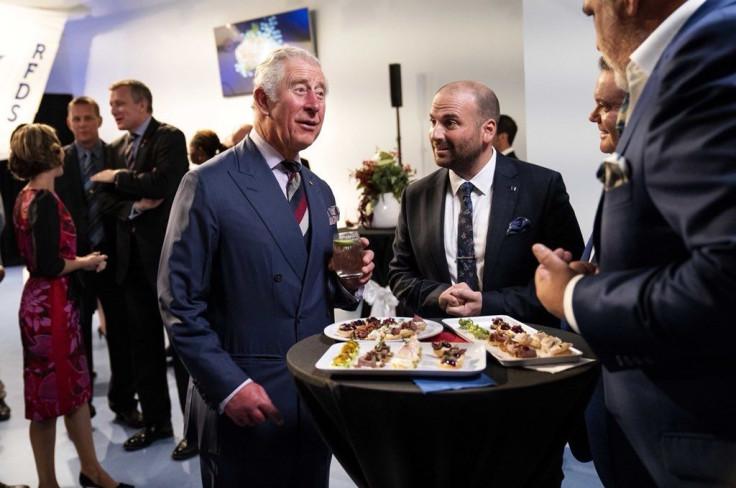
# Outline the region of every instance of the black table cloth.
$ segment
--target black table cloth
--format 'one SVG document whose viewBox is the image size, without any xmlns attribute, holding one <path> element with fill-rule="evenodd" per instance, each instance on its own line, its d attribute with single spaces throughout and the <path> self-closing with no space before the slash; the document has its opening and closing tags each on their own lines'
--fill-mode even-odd
<svg viewBox="0 0 736 488">
<path fill-rule="evenodd" d="M 501 366 L 488 354 L 485 373 L 497 382 L 497 386 L 423 394 L 410 378 L 396 377 L 332 375 L 318 371 L 314 365 L 334 341 L 323 335 L 315 335 L 297 343 L 287 353 L 287 364 L 294 377 L 298 392 L 310 411 L 321 433 L 343 467 L 358 486 L 374 488 L 444 487 L 529 487 L 548 486 L 560 472 L 560 459 L 571 428 L 586 406 L 599 374 L 599 364 L 592 363 L 555 374 Z M 573 343 L 587 357 L 593 357 L 585 341 L 577 334 L 545 327 L 537 327 Z"/>
</svg>

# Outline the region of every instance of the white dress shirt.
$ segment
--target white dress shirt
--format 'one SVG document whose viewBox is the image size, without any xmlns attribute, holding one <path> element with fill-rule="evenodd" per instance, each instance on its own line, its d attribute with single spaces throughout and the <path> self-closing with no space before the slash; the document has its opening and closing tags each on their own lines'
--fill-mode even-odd
<svg viewBox="0 0 736 488">
<path fill-rule="evenodd" d="M 496 164 L 496 151 L 494 150 L 491 158 L 479 173 L 469 180 L 475 187 L 471 195 L 471 200 L 473 208 L 473 234 L 479 289 L 482 290 L 483 276 L 485 264 L 484 260 L 491 209 L 492 187 Z M 458 219 L 462 206 L 461 198 L 458 194 L 459 187 L 466 181 L 450 169 L 448 190 L 445 197 L 444 223 L 443 232 L 445 253 L 452 284 L 457 283 L 457 256 L 458 244 L 457 240 L 458 230 Z"/>
</svg>

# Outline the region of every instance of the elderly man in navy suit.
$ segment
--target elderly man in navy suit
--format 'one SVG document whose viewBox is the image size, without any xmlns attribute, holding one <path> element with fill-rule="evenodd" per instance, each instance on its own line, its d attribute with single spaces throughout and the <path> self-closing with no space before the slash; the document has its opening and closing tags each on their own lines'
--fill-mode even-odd
<svg viewBox="0 0 736 488">
<path fill-rule="evenodd" d="M 578 329 L 602 361 L 606 405 L 658 487 L 736 486 L 736 364 L 732 346 L 736 340 L 736 308 L 732 305 L 736 290 L 736 69 L 736 0 L 585 0 L 583 11 L 594 17 L 598 46 L 616 71 L 623 88 L 630 93 L 627 111 L 622 106 L 624 129 L 614 157 L 601 172 L 605 190 L 593 232 L 600 270 L 595 274 L 582 274 L 578 266 L 568 264 L 569 256 L 535 244 L 535 253 L 541 264 L 536 272 L 537 294 L 546 308 Z M 619 486 L 642 486 L 625 467 L 616 473 Z M 611 444 L 613 462 L 623 453 Z"/>
<path fill-rule="evenodd" d="M 535 296 L 533 277 L 537 263 L 531 252 L 532 243 L 542 241 L 554 248 L 570 248 L 578 258 L 583 250 L 583 239 L 562 178 L 558 172 L 505 156 L 493 148 L 499 116 L 499 103 L 493 91 L 482 83 L 471 81 L 460 81 L 443 86 L 435 95 L 430 113 L 430 137 L 438 170 L 408 187 L 401 200 L 401 210 L 394 245 L 394 258 L 390 265 L 389 280 L 393 293 L 411 312 L 430 317 L 506 314 L 523 321 L 559 326 L 559 320 L 547 313 Z"/>
<path fill-rule="evenodd" d="M 284 47 L 274 51 L 256 68 L 254 97 L 255 127 L 244 141 L 187 174 L 181 183 L 171 214 L 159 271 L 159 295 L 162 314 L 172 342 L 194 380 L 188 404 L 188 435 L 198 438 L 204 487 L 327 487 L 330 454 L 298 397 L 286 364 L 286 352 L 295 342 L 320 332 L 333 321 L 333 307 L 356 308 L 361 288 L 371 278 L 373 252 L 364 250 L 362 276 L 351 280 L 340 280 L 331 268 L 332 240 L 338 218 L 334 197 L 328 185 L 300 163 L 299 152 L 313 144 L 323 125 L 327 87 L 318 59 L 300 48 Z"/>
</svg>

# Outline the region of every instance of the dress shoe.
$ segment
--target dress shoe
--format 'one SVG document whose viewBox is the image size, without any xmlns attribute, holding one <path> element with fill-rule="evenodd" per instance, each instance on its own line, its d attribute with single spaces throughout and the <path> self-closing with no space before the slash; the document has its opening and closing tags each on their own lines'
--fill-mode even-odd
<svg viewBox="0 0 736 488">
<path fill-rule="evenodd" d="M 193 445 L 189 445 L 187 440 L 184 439 L 178 443 L 172 454 L 172 459 L 177 460 L 185 460 L 195 456 L 199 453 L 197 446 Z"/>
<path fill-rule="evenodd" d="M 4 483 L 0 482 L 0 488 L 29 488 L 28 485 L 8 485 Z"/>
<path fill-rule="evenodd" d="M 79 477 L 79 484 L 84 488 L 102 488 L 98 484 L 94 483 L 91 479 L 84 474 L 85 473 L 80 472 Z M 133 488 L 135 486 L 124 483 L 118 483 L 117 488 Z"/>
<path fill-rule="evenodd" d="M 115 422 L 122 423 L 130 427 L 139 429 L 144 427 L 143 417 L 140 411 L 136 410 L 138 409 L 134 407 L 128 410 L 116 413 L 115 418 Z"/>
<path fill-rule="evenodd" d="M 4 421 L 9 419 L 10 418 L 11 410 L 7 404 L 5 403 L 4 399 L 0 398 L 0 421 Z M 2 488 L 2 485 L 0 485 L 0 488 Z"/>
<path fill-rule="evenodd" d="M 126 441 L 123 446 L 126 451 L 135 451 L 150 446 L 154 441 L 167 438 L 173 437 L 173 430 L 170 422 L 162 425 L 153 424 L 144 428 L 144 429 L 135 434 Z"/>
</svg>

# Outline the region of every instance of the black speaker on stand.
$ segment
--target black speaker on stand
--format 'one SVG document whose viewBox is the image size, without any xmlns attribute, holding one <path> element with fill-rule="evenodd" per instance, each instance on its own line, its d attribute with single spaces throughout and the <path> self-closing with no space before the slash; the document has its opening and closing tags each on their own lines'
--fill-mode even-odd
<svg viewBox="0 0 736 488">
<path fill-rule="evenodd" d="M 401 138 L 400 133 L 400 122 L 399 109 L 402 105 L 401 64 L 389 64 L 390 85 L 391 103 L 396 109 L 397 133 L 397 143 L 398 161 L 401 166 L 402 164 Z"/>
</svg>

